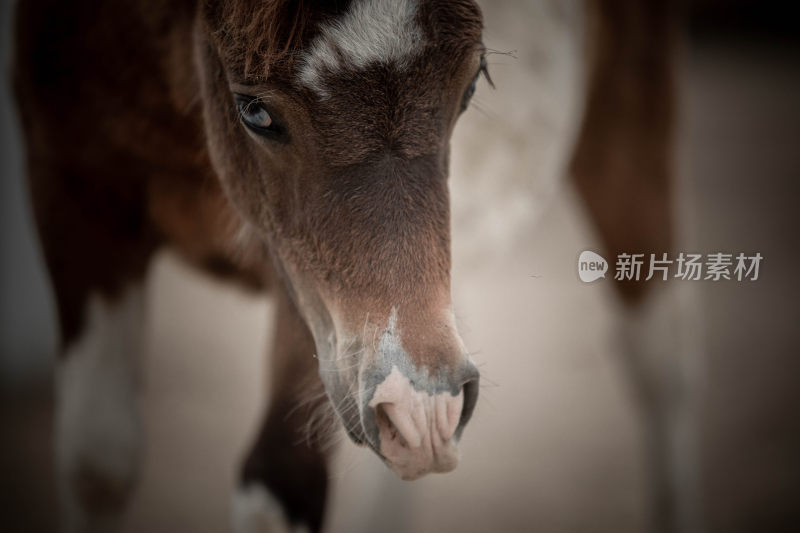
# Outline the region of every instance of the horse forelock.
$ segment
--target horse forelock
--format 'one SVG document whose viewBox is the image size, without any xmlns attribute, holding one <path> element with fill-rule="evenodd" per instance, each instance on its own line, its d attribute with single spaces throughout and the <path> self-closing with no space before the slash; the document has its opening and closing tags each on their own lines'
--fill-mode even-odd
<svg viewBox="0 0 800 533">
<path fill-rule="evenodd" d="M 229 67 L 238 70 L 245 76 L 266 78 L 273 66 L 282 64 L 290 67 L 299 53 L 320 23 L 333 17 L 347 8 L 349 1 L 299 0 L 233 0 L 228 2 L 215 3 L 213 7 L 206 7 L 204 15 L 212 32 L 225 51 L 225 58 Z"/>
<path fill-rule="evenodd" d="M 470 0 L 427 1 L 423 0 L 353 0 L 346 12 L 323 23 L 318 27 L 314 38 L 300 55 L 299 69 L 295 81 L 297 85 L 314 91 L 318 96 L 325 97 L 328 93 L 324 78 L 346 71 L 362 71 L 373 65 L 391 65 L 395 70 L 402 71 L 408 69 L 413 60 L 421 56 L 430 48 L 456 54 L 449 58 L 458 63 L 460 52 L 473 49 L 479 41 L 482 28 L 482 15 L 476 4 Z"/>
<path fill-rule="evenodd" d="M 235 0 L 205 10 L 205 17 L 212 34 L 221 46 L 227 67 L 249 79 L 266 79 L 270 74 L 291 79 L 297 86 L 309 89 L 320 95 L 325 93 L 324 76 L 346 70 L 361 70 L 372 64 L 390 64 L 401 70 L 427 47 L 440 47 L 450 45 L 452 49 L 467 48 L 479 40 L 482 23 L 480 10 L 472 0 L 429 1 L 425 0 L 274 0 L 270 1 Z"/>
</svg>

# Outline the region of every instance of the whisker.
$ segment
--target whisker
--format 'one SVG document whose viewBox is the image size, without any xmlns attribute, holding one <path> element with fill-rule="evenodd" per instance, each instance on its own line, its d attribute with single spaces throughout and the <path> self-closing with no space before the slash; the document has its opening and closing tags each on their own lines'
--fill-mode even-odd
<svg viewBox="0 0 800 533">
<path fill-rule="evenodd" d="M 486 48 L 484 52 L 484 56 L 489 56 L 498 55 L 510 57 L 514 59 L 518 59 L 518 50 L 502 51 L 490 48 Z"/>
<path fill-rule="evenodd" d="M 499 120 L 499 115 L 490 111 L 488 108 L 484 107 L 484 104 L 478 98 L 474 98 L 470 103 L 469 107 L 474 108 L 483 115 L 487 118 L 493 121 Z"/>
<path fill-rule="evenodd" d="M 330 374 L 340 373 L 357 368 L 361 367 L 361 362 L 359 361 L 351 365 L 343 366 L 338 366 L 338 365 L 333 368 L 329 369 L 319 369 L 319 372 Z"/>
<path fill-rule="evenodd" d="M 482 395 L 482 399 L 478 402 L 478 406 L 482 404 L 487 406 L 497 413 L 498 409 L 496 406 L 492 401 L 490 396 L 488 395 Z"/>
</svg>

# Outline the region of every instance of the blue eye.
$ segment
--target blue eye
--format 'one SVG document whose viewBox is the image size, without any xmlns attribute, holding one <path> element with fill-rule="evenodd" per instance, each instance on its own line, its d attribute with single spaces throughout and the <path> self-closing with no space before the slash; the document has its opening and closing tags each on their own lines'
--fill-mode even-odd
<svg viewBox="0 0 800 533">
<path fill-rule="evenodd" d="M 266 128 L 270 126 L 272 121 L 271 118 L 265 108 L 259 104 L 252 104 L 252 103 L 245 106 L 241 110 L 241 114 L 244 120 L 249 124 L 255 127 Z"/>
<path fill-rule="evenodd" d="M 256 133 L 263 135 L 270 134 L 279 133 L 274 122 L 272 117 L 263 102 L 255 98 L 244 95 L 236 94 L 235 97 L 238 113 L 244 125 Z"/>
<path fill-rule="evenodd" d="M 465 92 L 462 99 L 461 108 L 462 113 L 468 106 L 470 101 L 476 90 L 477 83 L 480 73 L 473 79 L 472 82 Z"/>
<path fill-rule="evenodd" d="M 467 107 L 476 90 L 477 82 L 481 75 L 485 77 L 490 86 L 495 87 L 488 73 L 487 65 L 485 57 L 483 55 L 480 60 L 480 65 L 478 71 L 472 81 L 472 82 L 465 92 L 462 99 L 461 109 L 462 113 Z"/>
<path fill-rule="evenodd" d="M 474 94 L 475 93 L 478 77 L 476 76 L 473 80 L 471 84 L 465 93 L 464 98 L 465 102 L 468 102 Z"/>
</svg>

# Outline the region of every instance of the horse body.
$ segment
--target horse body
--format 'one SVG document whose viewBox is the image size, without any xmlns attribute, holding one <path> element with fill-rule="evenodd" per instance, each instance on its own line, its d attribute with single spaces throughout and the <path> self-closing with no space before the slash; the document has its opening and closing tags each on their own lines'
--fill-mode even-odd
<svg viewBox="0 0 800 533">
<path fill-rule="evenodd" d="M 330 410 L 354 442 L 368 446 L 397 474 L 406 479 L 452 470 L 458 462 L 457 443 L 477 401 L 478 375 L 457 332 L 450 297 L 450 214 L 447 182 L 450 135 L 485 68 L 481 13 L 472 1 L 353 0 L 349 2 L 312 2 L 300 9 L 292 2 L 162 2 L 143 0 L 95 5 L 38 0 L 18 6 L 16 88 L 26 135 L 34 212 L 58 303 L 63 352 L 58 379 L 58 463 L 66 529 L 95 531 L 115 521 L 135 484 L 140 442 L 135 404 L 137 347 L 142 313 L 141 286 L 154 251 L 170 246 L 203 270 L 275 293 L 279 305 L 273 351 L 272 396 L 261 430 L 243 466 L 234 524 L 239 532 L 301 525 L 321 529 L 327 485 L 328 449 L 317 440 L 297 445 L 297 434 L 308 422 L 296 403 L 311 396 L 310 407 Z M 668 151 L 669 108 L 656 118 L 665 124 L 655 145 L 635 138 L 645 120 L 637 103 L 629 115 L 635 128 L 589 112 L 576 152 L 576 175 L 586 192 L 597 186 L 599 176 L 635 185 L 642 166 L 656 165 L 656 181 L 640 188 L 646 209 L 634 206 L 629 216 L 649 221 L 666 219 L 667 162 L 650 156 Z M 586 197 L 614 252 L 620 247 L 669 247 L 669 232 L 626 234 L 609 198 L 598 203 L 602 190 Z M 617 143 L 631 142 L 645 151 L 622 171 L 597 149 L 611 124 Z M 595 74 L 594 98 L 615 97 L 614 83 Z M 621 294 L 633 305 L 644 297 L 627 284 Z M 641 8 L 638 15 L 651 23 L 660 13 Z M 625 60 L 597 72 L 630 69 Z M 670 70 L 656 50 L 656 72 Z M 600 58 L 628 45 L 613 43 Z"/>
</svg>

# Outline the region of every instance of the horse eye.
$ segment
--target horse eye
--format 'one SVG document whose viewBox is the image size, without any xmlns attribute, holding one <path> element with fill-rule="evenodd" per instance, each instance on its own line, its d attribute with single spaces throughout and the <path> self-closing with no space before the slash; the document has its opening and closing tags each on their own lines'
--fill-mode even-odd
<svg viewBox="0 0 800 533">
<path fill-rule="evenodd" d="M 468 106 L 470 101 L 476 90 L 476 87 L 479 75 L 474 78 L 472 82 L 465 92 L 463 96 L 461 107 L 462 113 Z"/>
<path fill-rule="evenodd" d="M 261 133 L 273 130 L 273 120 L 263 103 L 254 98 L 238 94 L 235 96 L 238 111 L 242 121 L 249 128 L 257 133 Z"/>
<path fill-rule="evenodd" d="M 465 103 L 469 101 L 471 99 L 475 92 L 478 79 L 477 75 L 473 80 L 471 84 L 465 93 L 464 97 Z"/>
<path fill-rule="evenodd" d="M 467 107 L 476 90 L 477 82 L 481 75 L 485 77 L 489 85 L 494 89 L 494 84 L 489 74 L 485 55 L 482 55 L 480 59 L 480 63 L 478 71 L 472 81 L 472 82 L 465 92 L 462 100 L 461 111 L 463 112 Z"/>
</svg>

